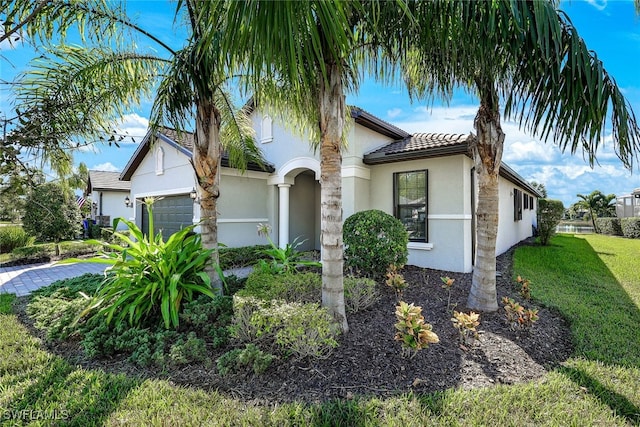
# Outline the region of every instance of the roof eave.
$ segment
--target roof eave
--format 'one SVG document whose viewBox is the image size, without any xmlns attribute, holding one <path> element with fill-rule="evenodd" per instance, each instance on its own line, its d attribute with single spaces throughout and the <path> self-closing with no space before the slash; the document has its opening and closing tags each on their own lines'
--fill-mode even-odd
<svg viewBox="0 0 640 427">
<path fill-rule="evenodd" d="M 454 145 L 452 146 L 431 148 L 405 152 L 385 154 L 386 153 L 374 153 L 364 156 L 363 163 L 371 165 L 405 161 L 416 160 L 462 154 L 469 155 L 467 145 Z"/>
<path fill-rule="evenodd" d="M 351 107 L 351 116 L 355 122 L 376 132 L 394 139 L 403 139 L 411 135 L 401 129 L 387 123 L 375 116 L 357 107 Z"/>
<path fill-rule="evenodd" d="M 542 198 L 543 196 L 540 192 L 510 167 L 506 164 L 502 162 L 499 172 L 501 176 L 513 183 L 520 186 L 525 189 L 532 193 L 538 198 Z"/>
</svg>

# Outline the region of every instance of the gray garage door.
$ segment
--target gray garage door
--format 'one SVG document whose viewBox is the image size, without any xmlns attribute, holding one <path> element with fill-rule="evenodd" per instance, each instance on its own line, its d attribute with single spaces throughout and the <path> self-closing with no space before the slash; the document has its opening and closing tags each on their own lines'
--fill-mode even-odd
<svg viewBox="0 0 640 427">
<path fill-rule="evenodd" d="M 187 195 L 182 195 L 178 196 L 169 196 L 155 202 L 153 206 L 154 228 L 156 233 L 162 229 L 162 234 L 165 241 L 172 234 L 186 226 L 191 225 L 193 220 L 193 200 Z M 143 208 L 142 223 L 142 227 L 143 233 L 148 234 L 149 219 L 147 210 Z"/>
</svg>

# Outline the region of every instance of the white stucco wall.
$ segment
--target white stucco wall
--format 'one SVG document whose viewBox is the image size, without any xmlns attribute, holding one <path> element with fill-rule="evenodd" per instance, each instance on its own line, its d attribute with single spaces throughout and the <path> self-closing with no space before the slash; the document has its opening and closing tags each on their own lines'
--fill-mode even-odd
<svg viewBox="0 0 640 427">
<path fill-rule="evenodd" d="M 532 227 L 536 222 L 536 206 L 537 201 L 534 196 L 534 208 L 524 209 L 523 203 L 522 220 L 514 221 L 514 209 L 513 188 L 519 188 L 527 198 L 533 194 L 528 192 L 523 188 L 518 186 L 504 178 L 500 176 L 499 187 L 499 197 L 500 203 L 499 225 L 496 246 L 496 255 L 502 254 L 514 245 L 532 235 Z"/>
<path fill-rule="evenodd" d="M 96 214 L 92 215 L 92 219 L 95 219 L 95 215 L 100 215 L 100 213 L 110 216 L 110 225 L 113 225 L 113 220 L 118 217 L 129 219 L 133 216 L 133 208 L 127 208 L 125 205 L 125 199 L 128 195 L 131 198 L 130 192 L 118 191 L 100 191 L 94 190 L 91 195 L 92 202 L 97 204 Z M 123 230 L 127 228 L 123 223 L 119 223 L 117 229 L 119 230 Z"/>
<path fill-rule="evenodd" d="M 377 165 L 371 166 L 370 204 L 372 209 L 379 209 L 393 215 L 393 173 L 427 169 L 428 173 L 428 243 L 409 242 L 409 264 L 443 270 L 467 272 L 471 270 L 471 230 L 470 193 L 463 190 L 470 180 L 469 165 L 464 155 Z"/>
<path fill-rule="evenodd" d="M 273 187 L 267 184 L 268 173 L 248 171 L 241 175 L 236 169 L 222 168 L 220 186 L 221 190 L 217 208 L 218 214 L 218 241 L 230 247 L 235 247 L 268 244 L 266 238 L 257 235 L 257 226 L 260 222 L 273 226 L 275 221 L 273 205 Z"/>
</svg>

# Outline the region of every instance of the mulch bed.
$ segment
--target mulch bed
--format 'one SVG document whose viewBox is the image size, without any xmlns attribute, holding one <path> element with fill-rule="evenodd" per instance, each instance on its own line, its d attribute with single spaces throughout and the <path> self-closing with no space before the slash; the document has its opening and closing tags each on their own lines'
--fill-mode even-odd
<svg viewBox="0 0 640 427">
<path fill-rule="evenodd" d="M 457 330 L 451 324 L 451 311 L 447 309 L 447 291 L 441 287 L 441 277 L 448 276 L 456 280 L 452 288 L 451 301 L 456 310 L 469 312 L 465 305 L 471 281 L 471 274 L 454 273 L 408 266 L 402 272 L 409 285 L 403 296 L 404 301 L 421 306 L 426 321 L 431 324 L 441 341 L 421 351 L 412 359 L 402 357 L 399 343 L 393 339 L 394 333 L 396 295 L 390 287 L 380 284 L 382 297 L 372 308 L 348 317 L 350 332 L 339 339 L 339 345 L 327 359 L 312 361 L 278 360 L 262 375 L 257 376 L 252 373 L 232 374 L 221 378 L 214 365 L 192 365 L 160 371 L 153 368 L 141 368 L 126 361 L 126 356 L 100 360 L 86 359 L 77 343 L 49 343 L 47 349 L 82 367 L 113 372 L 123 372 L 143 378 L 162 378 L 181 385 L 219 391 L 244 400 L 264 404 L 295 401 L 317 402 L 360 395 L 389 396 L 413 391 L 420 393 L 439 391 L 457 387 L 466 388 L 486 387 L 496 384 L 512 384 L 540 378 L 550 369 L 567 359 L 572 351 L 571 338 L 566 320 L 553 311 L 540 306 L 539 319 L 529 332 L 513 331 L 505 321 L 502 309 L 494 313 L 481 313 L 480 338 L 473 346 L 460 346 Z M 512 250 L 497 258 L 497 286 L 499 299 L 506 296 L 522 301 L 511 278 Z M 32 323 L 24 313 L 25 303 L 23 299 L 19 309 L 19 315 L 28 327 Z M 212 354 L 214 361 L 221 353 Z M 39 333 L 31 328 L 35 336 Z"/>
</svg>

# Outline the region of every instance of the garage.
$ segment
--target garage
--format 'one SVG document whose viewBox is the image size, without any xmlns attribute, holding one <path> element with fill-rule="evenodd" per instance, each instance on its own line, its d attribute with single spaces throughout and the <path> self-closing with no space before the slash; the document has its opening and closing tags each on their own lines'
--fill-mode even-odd
<svg viewBox="0 0 640 427">
<path fill-rule="evenodd" d="M 156 233 L 162 229 L 162 235 L 165 240 L 172 234 L 193 223 L 193 200 L 187 195 L 168 196 L 156 201 L 153 206 L 154 228 Z M 149 219 L 147 209 L 142 209 L 142 230 L 144 234 L 148 235 Z"/>
</svg>

